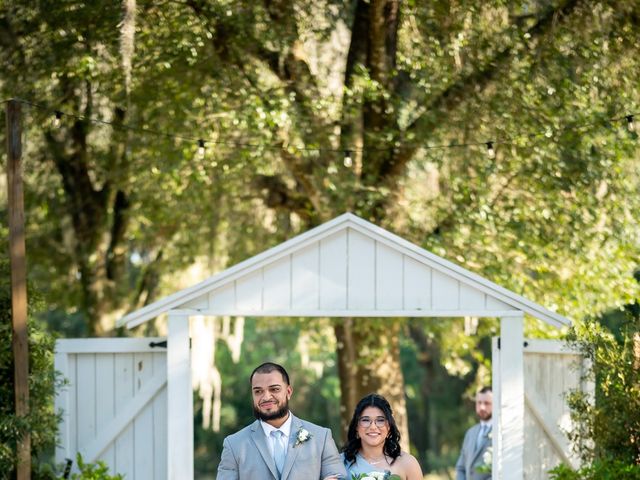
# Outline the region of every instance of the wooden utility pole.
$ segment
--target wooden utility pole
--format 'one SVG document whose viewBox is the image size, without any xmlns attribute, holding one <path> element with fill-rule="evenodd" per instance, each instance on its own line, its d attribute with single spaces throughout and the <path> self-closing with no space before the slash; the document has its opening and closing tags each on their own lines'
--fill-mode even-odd
<svg viewBox="0 0 640 480">
<path fill-rule="evenodd" d="M 27 416 L 29 412 L 29 372 L 28 349 L 27 312 L 26 266 L 25 228 L 21 157 L 22 153 L 21 138 L 21 103 L 16 100 L 9 100 L 6 107 L 7 147 L 7 169 L 10 255 L 11 280 L 12 322 L 13 329 L 12 342 L 14 361 L 14 380 L 16 416 Z M 27 480 L 31 478 L 31 450 L 30 433 L 26 432 L 17 445 L 17 480 Z"/>
</svg>

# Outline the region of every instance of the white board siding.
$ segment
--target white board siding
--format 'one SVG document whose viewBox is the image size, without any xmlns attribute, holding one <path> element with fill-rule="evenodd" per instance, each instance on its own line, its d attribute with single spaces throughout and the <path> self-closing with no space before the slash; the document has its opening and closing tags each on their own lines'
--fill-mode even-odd
<svg viewBox="0 0 640 480">
<path fill-rule="evenodd" d="M 571 390 L 580 389 L 589 395 L 593 393 L 593 382 L 583 384 L 582 379 L 586 366 L 579 353 L 568 349 L 561 341 L 525 339 L 523 353 L 524 402 L 524 441 L 522 478 L 526 480 L 545 480 L 549 478 L 548 471 L 562 461 L 579 468 L 579 459 L 575 456 L 564 432 L 571 429 L 570 411 L 566 403 L 566 394 Z M 510 472 L 502 470 L 504 458 L 501 454 L 500 442 L 504 440 L 504 433 L 499 430 L 504 421 L 500 407 L 501 387 L 507 385 L 505 379 L 501 377 L 502 365 L 505 361 L 503 349 L 498 349 L 498 338 L 493 338 L 493 347 L 494 425 L 494 470 L 499 473 L 496 478 L 508 478 Z M 503 447 L 509 449 L 508 444 Z"/>
<path fill-rule="evenodd" d="M 432 277 L 432 292 L 433 296 L 432 309 L 437 311 L 440 310 L 449 310 L 453 311 L 458 310 L 460 306 L 459 295 L 459 281 L 438 271 L 434 271 Z"/>
<path fill-rule="evenodd" d="M 203 311 L 210 310 L 217 311 L 223 314 L 234 314 L 232 313 L 236 308 L 236 295 L 235 282 L 227 284 L 211 292 L 208 296 L 209 308 L 202 308 Z"/>
<path fill-rule="evenodd" d="M 276 261 L 264 269 L 263 277 L 264 281 L 263 303 L 265 311 L 276 310 L 283 310 L 289 308 L 291 304 L 291 270 L 289 258 L 285 258 Z"/>
<path fill-rule="evenodd" d="M 503 387 L 500 392 L 500 397 L 494 400 L 500 411 L 500 426 L 499 430 L 501 438 L 500 448 L 501 480 L 522 480 L 524 467 L 524 405 L 525 401 L 523 376 L 524 364 L 522 348 L 524 339 L 523 334 L 524 323 L 522 315 L 518 318 L 501 318 L 500 330 L 501 336 L 499 371 L 499 381 Z"/>
<path fill-rule="evenodd" d="M 69 381 L 69 385 L 56 395 L 56 408 L 63 409 L 63 420 L 60 431 L 61 444 L 56 451 L 56 460 L 61 463 L 66 458 L 72 458 L 76 472 L 76 452 L 80 452 L 87 463 L 102 459 L 109 467 L 111 473 L 122 473 L 129 480 L 166 479 L 167 436 L 166 431 L 166 353 L 161 349 L 150 349 L 149 343 L 160 339 L 109 339 L 59 340 L 56 344 L 55 367 Z"/>
<path fill-rule="evenodd" d="M 108 427 L 115 414 L 115 398 L 113 394 L 115 387 L 114 353 L 95 353 L 96 363 L 96 377 L 100 379 L 96 386 L 96 425 L 97 431 L 101 431 Z M 113 468 L 115 465 L 115 453 L 113 445 L 110 445 L 102 455 L 102 459 Z"/>
<path fill-rule="evenodd" d="M 135 391 L 135 387 L 133 371 L 133 354 L 122 354 L 115 357 L 115 366 L 114 375 L 117 379 L 114 392 L 116 408 L 115 410 L 116 416 L 130 402 L 134 395 Z M 133 472 L 134 462 L 133 453 L 134 445 L 133 426 L 129 423 L 115 440 L 115 472 Z"/>
<path fill-rule="evenodd" d="M 482 310 L 486 309 L 486 295 L 482 292 L 474 288 L 467 285 L 461 284 L 460 287 L 459 299 L 460 305 L 461 310 Z"/>
<path fill-rule="evenodd" d="M 375 242 L 370 238 L 354 230 L 348 230 L 347 255 L 348 274 L 346 287 L 348 300 L 347 310 L 375 310 Z"/>
<path fill-rule="evenodd" d="M 153 448 L 153 442 L 149 442 L 149 435 L 153 433 L 154 418 L 153 417 L 153 408 L 147 407 L 138 414 L 133 425 L 134 446 L 133 450 L 136 456 L 148 459 L 152 459 L 154 455 Z M 134 367 L 135 389 L 138 391 L 152 380 L 154 374 L 153 370 L 155 366 L 152 353 L 136 353 L 134 356 Z M 139 461 L 133 461 L 134 477 L 137 480 L 153 480 L 153 470 Z"/>
<path fill-rule="evenodd" d="M 432 278 L 432 270 L 410 257 L 403 256 L 403 263 L 404 267 L 403 278 L 403 305 L 405 309 L 410 310 L 423 311 L 428 312 L 431 308 L 432 290 L 431 286 Z"/>
<path fill-rule="evenodd" d="M 167 419 L 167 388 L 162 388 L 158 395 L 157 399 L 152 403 L 153 415 L 153 427 L 154 449 L 160 453 L 153 455 L 153 471 L 155 475 L 164 480 L 167 476 L 162 472 L 166 472 L 167 466 L 167 456 L 162 454 L 167 452 L 160 442 L 164 441 L 165 446 L 168 442 L 168 431 L 167 421 L 161 421 L 161 419 Z M 166 356 L 158 355 L 153 354 L 153 365 L 154 371 L 166 378 L 167 374 L 167 365 Z"/>
<path fill-rule="evenodd" d="M 210 304 L 208 295 L 203 295 L 185 303 L 184 306 L 185 308 L 198 309 L 208 309 Z"/>
<path fill-rule="evenodd" d="M 413 253 L 392 247 L 389 242 L 376 240 L 356 229 L 348 228 L 308 244 L 287 255 L 280 256 L 254 269 L 237 275 L 221 286 L 176 306 L 174 312 L 188 314 L 274 316 L 282 315 L 321 316 L 502 316 L 519 309 L 490 296 L 475 285 L 464 283 L 457 277 L 430 267 L 419 261 Z"/>
<path fill-rule="evenodd" d="M 132 328 L 169 311 L 183 315 L 260 316 L 344 316 L 361 317 L 390 316 L 437 317 L 453 316 L 504 317 L 524 312 L 557 327 L 571 324 L 569 320 L 529 300 L 350 213 L 346 213 L 227 269 L 197 284 L 172 294 L 123 317 L 116 324 Z M 398 254 L 403 260 L 402 288 L 384 289 L 385 284 L 395 284 L 386 278 L 387 272 L 376 266 L 381 262 L 394 264 Z M 262 282 L 253 284 L 260 292 L 249 292 L 248 305 L 237 303 L 247 301 L 244 295 L 238 295 L 237 287 L 254 274 L 259 279 L 258 272 L 262 272 Z M 285 273 L 284 264 L 289 264 L 289 274 L 279 275 L 274 271 L 267 284 L 264 274 L 272 268 Z M 262 298 L 262 307 L 256 310 L 257 298 Z M 283 271 L 273 266 L 282 261 Z M 264 301 L 267 297 L 276 299 L 270 304 Z M 286 298 L 290 302 L 283 308 Z M 421 278 L 418 283 L 411 280 Z"/>
<path fill-rule="evenodd" d="M 499 310 L 497 311 L 504 310 L 516 310 L 516 309 L 499 300 L 488 295 L 485 296 L 486 300 L 485 305 L 486 310 Z"/>
<path fill-rule="evenodd" d="M 293 310 L 318 309 L 319 305 L 319 287 L 320 285 L 318 273 L 319 269 L 319 244 L 314 244 L 294 254 L 291 258 L 291 307 Z"/>
<path fill-rule="evenodd" d="M 403 310 L 403 282 L 404 278 L 403 271 L 403 257 L 401 253 L 383 244 L 376 244 L 375 278 L 376 290 L 376 308 L 383 310 Z"/>
<path fill-rule="evenodd" d="M 502 422 L 501 417 L 500 403 L 502 386 L 500 379 L 501 365 L 501 356 L 499 351 L 500 341 L 500 337 L 492 337 L 492 357 L 491 361 L 492 369 L 492 387 L 493 397 L 492 422 L 492 480 L 498 480 L 502 479 L 502 437 L 501 426 Z"/>
<path fill-rule="evenodd" d="M 580 353 L 568 350 L 560 341 L 544 340 L 528 340 L 524 352 L 525 408 L 525 432 L 524 479 L 529 480 L 548 479 L 550 469 L 562 462 L 571 464 L 576 468 L 580 463 L 575 456 L 564 431 L 571 428 L 570 413 L 565 396 L 571 390 L 580 389 L 584 391 L 586 386 L 581 383 L 584 366 Z"/>
<path fill-rule="evenodd" d="M 190 360 L 190 323 L 188 317 L 170 312 L 168 316 L 167 380 L 167 408 L 170 413 L 167 417 L 167 434 L 171 441 L 171 447 L 168 451 L 167 458 L 167 476 L 169 480 L 193 479 L 194 470 L 193 460 L 194 456 L 193 421 L 193 407 L 191 369 Z"/>
<path fill-rule="evenodd" d="M 347 293 L 346 289 L 348 272 L 347 267 L 347 232 L 343 231 L 322 240 L 320 245 L 320 308 L 328 310 L 346 310 L 347 306 Z"/>
<path fill-rule="evenodd" d="M 56 349 L 61 343 L 57 342 L 54 357 L 54 367 L 56 371 L 61 372 L 69 385 L 62 388 L 56 391 L 55 404 L 55 410 L 61 412 L 61 418 L 58 428 L 60 438 L 56 445 L 56 458 L 58 462 L 62 462 L 65 458 L 69 458 L 68 452 L 73 452 L 77 451 L 76 423 L 77 415 L 75 415 L 76 407 L 76 395 L 71 393 L 72 386 L 76 384 L 76 378 L 75 355 L 68 355 L 67 352 L 61 352 Z"/>
<path fill-rule="evenodd" d="M 87 444 L 96 437 L 96 388 L 95 355 L 85 354 L 81 358 L 77 358 L 76 371 L 77 383 L 83 387 L 78 388 L 75 393 L 77 397 L 77 405 L 82 406 L 77 412 L 77 429 L 76 434 L 77 438 L 76 442 L 79 447 Z"/>
<path fill-rule="evenodd" d="M 263 278 L 263 270 L 252 273 L 236 281 L 236 308 L 244 311 L 251 312 L 263 310 L 262 299 L 264 289 Z"/>
</svg>

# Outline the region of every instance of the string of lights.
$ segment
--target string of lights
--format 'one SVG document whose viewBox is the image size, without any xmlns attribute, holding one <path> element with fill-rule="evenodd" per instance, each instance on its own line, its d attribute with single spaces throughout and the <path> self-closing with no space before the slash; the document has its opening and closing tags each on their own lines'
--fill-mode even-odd
<svg viewBox="0 0 640 480">
<path fill-rule="evenodd" d="M 237 148 L 258 148 L 272 150 L 281 150 L 288 148 L 281 145 L 269 145 L 215 140 L 209 140 L 142 127 L 66 112 L 41 104 L 18 98 L 3 100 L 3 104 L 13 100 L 49 113 L 52 117 L 52 125 L 56 128 L 60 127 L 65 116 L 66 117 L 141 134 L 165 138 L 192 143 L 197 146 L 198 155 L 204 156 L 208 145 L 219 145 Z M 549 138 L 558 133 L 574 130 L 579 130 L 599 125 L 625 122 L 627 129 L 631 132 L 635 131 L 635 119 L 640 113 L 628 113 L 623 115 L 600 120 L 596 122 L 576 123 L 553 129 L 548 129 L 543 132 L 516 136 L 461 143 L 455 143 L 432 145 L 427 144 L 411 145 L 426 150 L 434 150 L 458 148 L 484 147 L 489 158 L 494 159 L 496 155 L 496 146 L 515 144 L 521 141 L 544 137 Z M 395 147 L 383 148 L 355 147 L 344 149 L 293 145 L 288 147 L 301 152 L 318 152 L 342 153 L 345 167 L 350 168 L 353 164 L 353 154 L 369 151 L 390 151 Z"/>
</svg>

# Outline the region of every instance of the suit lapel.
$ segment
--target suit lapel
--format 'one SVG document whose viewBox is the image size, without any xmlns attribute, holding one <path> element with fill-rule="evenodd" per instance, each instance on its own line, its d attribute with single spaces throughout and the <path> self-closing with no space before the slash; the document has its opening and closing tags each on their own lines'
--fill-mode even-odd
<svg viewBox="0 0 640 480">
<path fill-rule="evenodd" d="M 475 463 L 477 458 L 480 454 L 483 451 L 490 441 L 488 437 L 484 437 L 478 446 L 477 441 L 474 441 L 474 447 L 471 464 Z M 480 424 L 478 424 L 475 434 L 474 439 L 476 439 L 479 434 Z M 491 435 L 491 429 L 488 434 Z"/>
<path fill-rule="evenodd" d="M 275 464 L 273 457 L 267 444 L 267 440 L 259 421 L 257 421 L 252 424 L 251 431 L 251 438 L 256 448 L 262 457 L 265 463 L 268 467 L 274 478 L 278 478 L 277 470 Z"/>
<path fill-rule="evenodd" d="M 285 458 L 285 462 L 282 473 L 281 480 L 286 480 L 289 474 L 292 469 L 300 447 L 302 445 L 295 446 L 298 431 L 302 428 L 302 421 L 292 414 L 292 421 L 291 428 L 288 445 L 287 453 Z"/>
</svg>

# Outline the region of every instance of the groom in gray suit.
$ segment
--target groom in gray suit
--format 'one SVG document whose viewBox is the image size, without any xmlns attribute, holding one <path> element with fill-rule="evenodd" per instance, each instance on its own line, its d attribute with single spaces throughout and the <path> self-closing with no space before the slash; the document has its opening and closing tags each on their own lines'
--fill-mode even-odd
<svg viewBox="0 0 640 480">
<path fill-rule="evenodd" d="M 492 391 L 491 387 L 484 387 L 477 392 L 475 400 L 475 409 L 480 422 L 469 429 L 465 435 L 460 455 L 456 465 L 456 480 L 487 480 L 491 478 L 491 472 L 478 472 L 477 469 L 483 465 L 487 468 L 484 457 L 485 452 L 491 447 L 491 438 L 490 434 L 491 430 L 492 406 Z"/>
<path fill-rule="evenodd" d="M 282 366 L 269 362 L 256 367 L 250 378 L 254 413 L 257 420 L 240 431 L 225 438 L 216 480 L 333 480 L 346 477 L 346 472 L 340 458 L 330 430 L 295 417 L 289 410 L 288 403 L 293 392 L 287 372 Z"/>
</svg>

